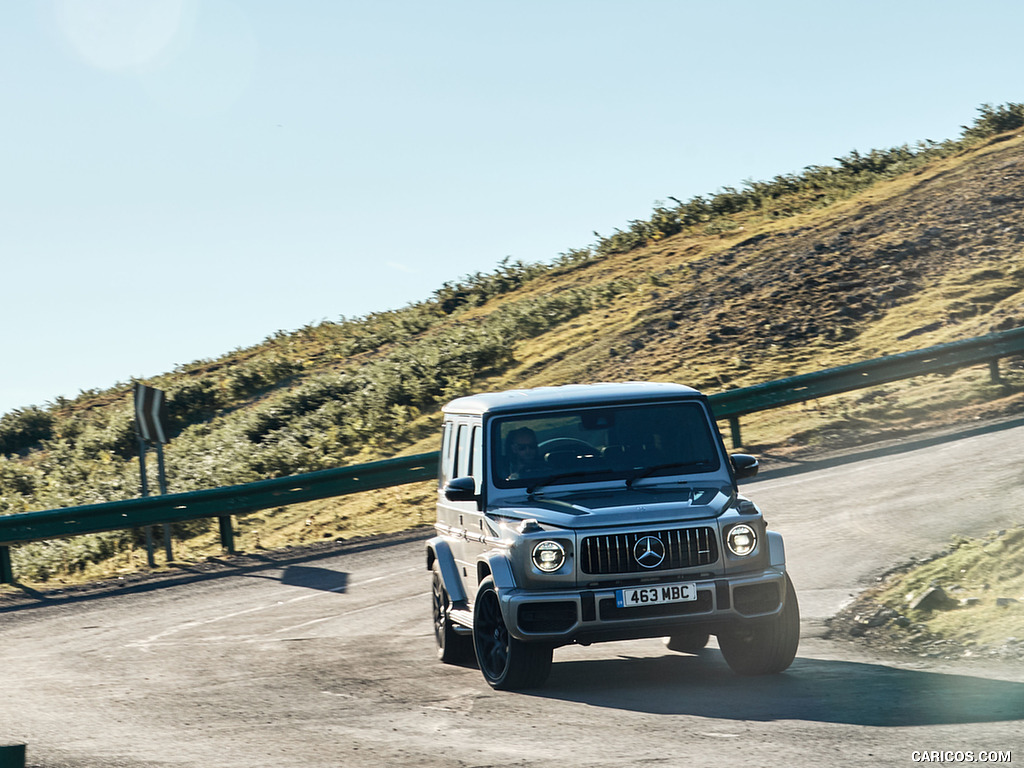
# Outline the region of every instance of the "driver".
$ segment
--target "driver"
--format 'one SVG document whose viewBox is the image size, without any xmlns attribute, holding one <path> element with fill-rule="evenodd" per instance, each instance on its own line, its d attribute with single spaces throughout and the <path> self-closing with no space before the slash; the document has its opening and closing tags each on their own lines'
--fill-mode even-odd
<svg viewBox="0 0 1024 768">
<path fill-rule="evenodd" d="M 509 460 L 509 468 L 510 472 L 507 479 L 512 480 L 528 477 L 536 476 L 544 472 L 546 468 L 540 456 L 536 436 L 533 430 L 527 427 L 521 427 L 510 432 L 506 439 L 506 454 Z"/>
</svg>

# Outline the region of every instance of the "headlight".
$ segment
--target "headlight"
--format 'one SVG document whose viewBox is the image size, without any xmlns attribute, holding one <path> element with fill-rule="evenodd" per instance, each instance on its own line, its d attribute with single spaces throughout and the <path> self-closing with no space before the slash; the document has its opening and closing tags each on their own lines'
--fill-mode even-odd
<svg viewBox="0 0 1024 768">
<path fill-rule="evenodd" d="M 565 553 L 564 549 L 558 542 L 546 540 L 539 543 L 533 548 L 532 555 L 533 561 L 537 568 L 545 572 L 553 572 L 558 570 L 564 564 L 565 558 Z"/>
<path fill-rule="evenodd" d="M 757 537 L 753 528 L 745 524 L 738 524 L 731 527 L 728 531 L 726 536 L 726 540 L 729 551 L 736 556 L 745 556 L 751 554 L 755 549 L 757 542 Z"/>
</svg>

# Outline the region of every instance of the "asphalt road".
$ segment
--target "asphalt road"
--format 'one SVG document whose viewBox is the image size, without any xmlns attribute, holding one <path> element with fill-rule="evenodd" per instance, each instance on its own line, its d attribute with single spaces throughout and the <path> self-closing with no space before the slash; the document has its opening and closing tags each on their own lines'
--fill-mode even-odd
<svg viewBox="0 0 1024 768">
<path fill-rule="evenodd" d="M 956 532 L 977 535 L 1024 522 L 1024 426 L 1015 426 L 769 477 L 745 486 L 787 541 L 788 557 L 803 611 L 803 640 L 796 662 L 783 675 L 751 679 L 733 676 L 714 646 L 695 656 L 668 653 L 656 639 L 559 649 L 547 687 L 528 693 L 494 693 L 475 669 L 444 666 L 435 660 L 421 536 L 203 576 L 178 584 L 154 582 L 129 591 L 36 600 L 0 610 L 0 741 L 26 742 L 30 767 L 61 768 L 432 766 L 727 766 L 914 765 L 915 752 L 1006 752 L 1024 762 L 1024 666 L 982 661 L 878 658 L 866 649 L 824 638 L 823 621 L 876 576 L 898 562 L 940 550 Z"/>
</svg>

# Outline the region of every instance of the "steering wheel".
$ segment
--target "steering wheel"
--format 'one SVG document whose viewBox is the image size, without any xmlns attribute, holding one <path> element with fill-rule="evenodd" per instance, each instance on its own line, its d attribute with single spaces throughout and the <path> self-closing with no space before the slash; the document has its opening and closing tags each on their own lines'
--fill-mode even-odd
<svg viewBox="0 0 1024 768">
<path fill-rule="evenodd" d="M 574 450 L 581 453 L 597 455 L 598 451 L 594 446 L 580 439 L 564 437 L 559 437 L 543 441 L 538 446 L 538 450 L 541 455 L 545 455 L 550 452 L 555 451 L 567 451 Z"/>
</svg>

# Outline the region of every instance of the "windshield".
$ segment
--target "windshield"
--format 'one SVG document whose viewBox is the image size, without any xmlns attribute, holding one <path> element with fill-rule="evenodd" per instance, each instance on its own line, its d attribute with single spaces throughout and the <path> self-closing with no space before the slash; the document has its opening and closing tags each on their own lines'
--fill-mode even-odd
<svg viewBox="0 0 1024 768">
<path fill-rule="evenodd" d="M 586 482 L 590 480 L 625 479 L 631 482 L 644 477 L 713 472 L 720 468 L 720 459 L 705 411 L 699 403 L 677 403 L 613 406 L 508 417 L 495 420 L 492 426 L 492 473 L 498 488 L 524 487 L 534 490 L 544 485 Z"/>
</svg>

